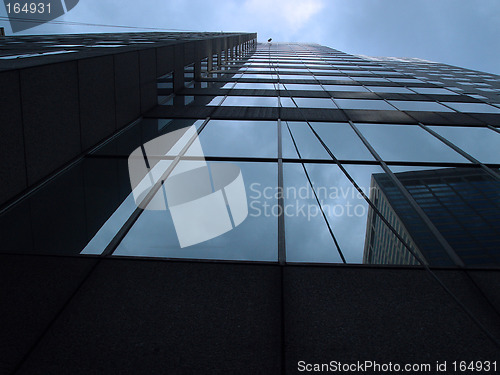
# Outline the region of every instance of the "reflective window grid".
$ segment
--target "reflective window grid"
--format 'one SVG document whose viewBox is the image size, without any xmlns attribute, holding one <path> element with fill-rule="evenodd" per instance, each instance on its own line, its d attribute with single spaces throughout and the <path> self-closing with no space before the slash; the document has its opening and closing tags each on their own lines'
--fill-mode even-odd
<svg viewBox="0 0 500 375">
<path fill-rule="evenodd" d="M 202 76 L 196 78 L 194 65 L 184 67 L 184 90 L 173 93 L 173 72 L 158 78 L 158 107 L 120 132 L 71 167 L 2 212 L 0 219 L 4 253 L 80 254 L 289 263 L 349 263 L 497 268 L 500 264 L 500 130 L 500 80 L 497 76 L 415 59 L 383 59 L 351 55 L 319 45 L 267 43 L 245 54 L 226 53 L 201 62 Z M 131 165 L 145 161 L 149 172 L 158 167 L 162 173 L 180 173 L 204 165 L 211 174 L 212 190 L 205 194 L 216 193 L 215 171 L 223 167 L 240 169 L 244 194 L 236 203 L 225 197 L 224 209 L 229 210 L 229 230 L 184 247 L 173 207 L 156 210 L 153 206 L 167 190 L 162 180 L 152 198 L 139 208 L 131 186 Z M 191 212 L 193 223 L 206 221 L 207 228 L 221 217 L 201 203 Z M 153 148 L 151 142 L 165 135 L 170 138 L 169 150 Z M 192 189 L 196 199 L 206 196 Z M 236 214 L 247 210 L 242 221 Z M 143 151 L 134 160 L 133 151 Z"/>
</svg>

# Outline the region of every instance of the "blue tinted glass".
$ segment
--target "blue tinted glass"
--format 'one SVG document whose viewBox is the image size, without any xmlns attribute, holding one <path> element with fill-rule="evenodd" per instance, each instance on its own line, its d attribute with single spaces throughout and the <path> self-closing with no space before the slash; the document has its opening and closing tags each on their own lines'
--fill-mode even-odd
<svg viewBox="0 0 500 375">
<path fill-rule="evenodd" d="M 437 264 L 449 264 L 449 258 L 422 221 L 411 207 L 400 191 L 380 166 L 354 165 L 343 165 L 346 170 L 381 214 L 412 249 L 420 256 L 419 249 L 413 238 L 419 235 L 419 246 L 426 246 L 427 256 Z M 355 201 L 359 211 L 351 218 L 352 224 L 364 233 L 364 244 L 357 237 L 357 243 L 363 247 L 363 264 L 399 264 L 414 265 L 419 264 L 416 260 L 375 211 L 371 206 L 362 216 L 362 205 L 361 201 Z M 405 225 L 412 228 L 407 230 Z M 363 231 L 362 221 L 365 227 Z M 354 251 L 349 253 L 355 255 Z M 364 220 L 359 219 L 364 216 Z"/>
<path fill-rule="evenodd" d="M 331 159 L 330 157 L 309 127 L 307 123 L 301 122 L 282 122 L 283 127 L 282 132 L 284 133 L 290 130 L 297 147 L 301 158 L 308 159 Z M 283 157 L 288 158 L 297 157 L 292 154 L 288 154 L 288 150 L 283 150 Z M 285 125 L 288 124 L 288 127 Z"/>
<path fill-rule="evenodd" d="M 204 128 L 199 137 L 203 151 L 205 156 L 244 157 L 277 157 L 277 123 L 273 121 L 247 121 L 225 120 L 211 120 Z"/>
<path fill-rule="evenodd" d="M 348 123 L 311 123 L 311 124 L 320 137 L 337 159 L 368 160 L 373 160 L 373 157 Z"/>
<path fill-rule="evenodd" d="M 423 83 L 423 81 L 417 79 L 409 78 L 392 78 L 391 76 L 390 81 L 404 83 Z"/>
<path fill-rule="evenodd" d="M 282 74 L 292 74 L 296 72 L 304 73 L 309 73 L 309 70 L 306 68 L 290 68 L 284 67 L 280 65 L 279 67 L 278 65 L 278 71 L 281 77 Z"/>
<path fill-rule="evenodd" d="M 283 96 L 279 98 L 280 107 L 287 107 L 291 108 L 296 107 L 296 106 L 291 97 L 287 97 Z"/>
<path fill-rule="evenodd" d="M 325 85 L 325 89 L 329 91 L 343 91 L 362 92 L 368 92 L 368 90 L 362 86 L 346 85 L 331 85 L 327 84 L 329 85 Z"/>
<path fill-rule="evenodd" d="M 224 96 L 216 96 L 206 105 L 209 106 L 217 106 L 221 103 L 224 98 Z"/>
<path fill-rule="evenodd" d="M 453 95 L 458 95 L 458 94 L 449 90 L 442 88 L 438 88 L 414 87 L 410 87 L 410 89 L 416 91 L 417 93 L 424 94 L 434 94 Z"/>
<path fill-rule="evenodd" d="M 364 81 L 369 82 L 373 81 L 378 82 L 390 82 L 386 79 L 381 77 L 362 77 L 352 76 L 351 78 L 356 81 L 360 81 L 360 82 Z"/>
<path fill-rule="evenodd" d="M 301 164 L 284 164 L 283 172 L 284 174 L 284 188 L 283 192 L 284 200 L 285 230 L 286 256 L 287 262 L 312 262 L 341 263 L 342 261 L 337 248 L 330 234 L 315 197 Z"/>
<path fill-rule="evenodd" d="M 228 96 L 221 105 L 224 106 L 242 106 L 247 107 L 251 106 L 264 107 L 278 107 L 278 99 L 275 97 L 268 97 L 246 96 Z"/>
<path fill-rule="evenodd" d="M 311 164 L 307 164 L 306 168 L 322 206 L 323 212 L 325 213 L 331 229 L 345 258 L 348 263 L 362 263 L 365 240 L 365 235 L 368 210 L 368 204 L 345 176 L 337 165 Z M 364 167 L 370 170 L 375 169 L 374 167 Z M 369 185 L 365 191 L 369 192 Z"/>
<path fill-rule="evenodd" d="M 276 84 L 268 83 L 249 83 L 239 82 L 232 88 L 237 89 L 258 89 L 275 90 L 276 88 Z"/>
<path fill-rule="evenodd" d="M 285 84 L 285 88 L 289 90 L 308 90 L 319 91 L 323 91 L 323 89 L 320 85 L 304 84 L 287 84 L 289 83 Z"/>
<path fill-rule="evenodd" d="M 246 73 L 242 75 L 242 78 L 246 78 L 269 79 L 274 79 L 277 77 L 273 74 L 263 74 L 265 73 L 260 74 L 252 73 L 254 74 Z"/>
<path fill-rule="evenodd" d="M 436 102 L 424 101 L 388 101 L 392 104 L 401 110 L 410 111 L 425 111 L 446 112 L 452 112 L 454 111 Z"/>
<path fill-rule="evenodd" d="M 362 109 L 383 110 L 396 110 L 396 109 L 384 101 L 380 100 L 343 99 L 335 99 L 335 101 L 339 106 L 340 108 L 345 109 Z"/>
<path fill-rule="evenodd" d="M 354 83 L 351 79 L 350 77 L 344 76 L 339 76 L 323 75 L 315 74 L 316 78 L 321 81 L 345 81 L 350 83 Z"/>
<path fill-rule="evenodd" d="M 331 73 L 338 73 L 340 72 L 336 69 L 333 69 L 329 67 L 326 67 L 322 69 L 319 68 L 315 69 L 310 69 L 311 72 L 316 73 L 322 73 L 326 72 Z"/>
<path fill-rule="evenodd" d="M 495 107 L 484 103 L 474 103 L 452 102 L 446 102 L 446 106 L 447 105 L 461 112 L 480 113 L 500 113 L 500 108 Z"/>
<path fill-rule="evenodd" d="M 335 109 L 337 108 L 331 99 L 325 98 L 299 98 L 295 97 L 294 99 L 298 107 L 303 108 L 330 108 Z"/>
<path fill-rule="evenodd" d="M 481 168 L 432 168 L 408 167 L 391 167 L 398 179 L 458 256 L 465 264 L 473 266 L 496 265 L 500 264 L 499 243 L 498 231 L 500 231 L 498 217 L 499 182 L 492 177 Z M 432 238 L 430 232 L 416 222 L 408 208 L 400 204 L 402 196 L 395 190 L 384 188 L 385 196 L 410 235 L 430 264 L 452 265 L 451 261 L 446 259 L 446 252 L 431 242 Z M 381 178 L 381 187 L 386 182 Z"/>
<path fill-rule="evenodd" d="M 277 164 L 265 163 L 234 163 L 240 168 L 246 191 L 248 214 L 242 222 L 236 226 L 231 222 L 232 229 L 216 237 L 181 248 L 180 241 L 180 226 L 176 227 L 177 215 L 171 208 L 167 210 L 156 210 L 148 209 L 144 211 L 113 254 L 117 255 L 178 258 L 271 261 L 277 261 L 277 200 L 275 194 L 277 183 Z M 210 230 L 213 220 L 213 212 L 199 211 L 195 222 L 199 223 L 191 228 L 192 236 L 204 236 L 206 230 Z M 201 201 L 212 197 L 221 190 L 217 190 L 201 198 L 198 206 L 202 206 Z M 159 200 L 163 199 L 163 192 L 161 188 L 157 194 Z M 201 224 L 204 216 L 208 220 L 205 224 Z M 233 207 L 229 206 L 229 212 L 233 213 Z M 212 169 L 216 163 L 209 162 Z M 211 209 L 216 207 L 207 206 Z"/>
<path fill-rule="evenodd" d="M 468 162 L 462 156 L 430 134 L 418 126 L 404 125 L 359 124 L 355 125 L 384 160 L 399 161 L 459 162 Z"/>
<path fill-rule="evenodd" d="M 285 158 L 299 158 L 299 155 L 298 155 L 289 130 L 288 131 L 287 123 L 283 121 L 282 122 L 282 129 L 281 133 L 282 137 L 282 157 Z"/>
<path fill-rule="evenodd" d="M 284 74 L 280 74 L 279 77 L 281 79 L 292 79 L 292 80 L 296 79 L 300 79 L 313 80 L 314 79 L 313 75 L 304 75 L 306 74 L 298 75 Z"/>
<path fill-rule="evenodd" d="M 403 87 L 378 86 L 368 86 L 369 89 L 374 92 L 396 93 L 401 93 L 410 94 L 413 92 Z"/>
<path fill-rule="evenodd" d="M 430 128 L 453 143 L 460 148 L 483 163 L 500 163 L 500 134 L 490 129 L 477 127 L 461 127 L 439 126 L 430 126 Z"/>
<path fill-rule="evenodd" d="M 234 82 L 230 82 L 226 83 L 223 87 L 222 85 L 222 89 L 230 89 L 234 88 L 236 83 Z"/>
</svg>

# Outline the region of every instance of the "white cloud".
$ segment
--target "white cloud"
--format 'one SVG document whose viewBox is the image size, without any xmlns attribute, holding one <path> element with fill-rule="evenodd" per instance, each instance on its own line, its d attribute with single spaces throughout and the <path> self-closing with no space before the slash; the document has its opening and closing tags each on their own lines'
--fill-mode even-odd
<svg viewBox="0 0 500 375">
<path fill-rule="evenodd" d="M 246 0 L 244 4 L 244 9 L 249 16 L 258 17 L 260 23 L 273 24 L 278 27 L 283 27 L 290 28 L 295 31 L 301 28 L 316 14 L 325 6 L 322 0 Z"/>
</svg>

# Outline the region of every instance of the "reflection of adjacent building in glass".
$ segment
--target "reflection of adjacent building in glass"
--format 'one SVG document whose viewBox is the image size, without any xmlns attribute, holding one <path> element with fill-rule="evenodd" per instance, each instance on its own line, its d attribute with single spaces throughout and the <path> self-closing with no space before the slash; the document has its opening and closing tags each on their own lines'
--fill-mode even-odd
<svg viewBox="0 0 500 375">
<path fill-rule="evenodd" d="M 479 168 L 448 168 L 442 169 L 403 172 L 395 174 L 446 241 L 467 266 L 500 265 L 500 201 L 499 182 Z M 427 264 L 438 266 L 454 265 L 445 251 L 387 174 L 372 174 L 370 197 L 378 209 L 405 240 Z M 376 264 L 419 264 L 402 244 L 371 208 L 368 217 L 363 263 Z"/>
</svg>

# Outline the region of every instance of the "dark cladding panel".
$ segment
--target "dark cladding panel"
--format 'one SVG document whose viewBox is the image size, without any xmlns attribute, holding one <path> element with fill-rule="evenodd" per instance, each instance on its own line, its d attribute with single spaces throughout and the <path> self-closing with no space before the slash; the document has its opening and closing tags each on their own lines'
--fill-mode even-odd
<svg viewBox="0 0 500 375">
<path fill-rule="evenodd" d="M 33 184 L 81 153 L 79 113 L 78 82 L 77 61 L 63 63 L 53 64 L 21 70 L 21 93 L 23 109 L 23 115 L 28 177 L 28 184 Z"/>
<path fill-rule="evenodd" d="M 80 113 L 82 146 L 83 150 L 90 148 L 106 137 L 113 133 L 116 127 L 115 120 L 114 77 L 113 56 L 106 56 L 81 60 L 78 63 L 80 105 Z"/>
<path fill-rule="evenodd" d="M 174 46 L 167 46 L 161 47 L 156 49 L 156 76 L 159 77 L 166 74 L 174 69 Z"/>
<path fill-rule="evenodd" d="M 222 42 L 220 38 L 215 38 L 210 42 L 212 43 L 212 47 L 213 53 L 219 53 L 222 47 Z"/>
<path fill-rule="evenodd" d="M 174 50 L 174 92 L 176 92 L 184 87 L 184 67 L 187 63 L 185 57 L 185 51 L 184 44 L 176 44 Z"/>
<path fill-rule="evenodd" d="M 191 41 L 193 42 L 188 42 L 184 44 L 184 58 L 185 64 L 189 64 L 195 61 L 197 54 L 195 47 L 197 47 L 197 42 L 195 41 Z"/>
<path fill-rule="evenodd" d="M 212 45 L 211 40 L 201 40 L 196 42 L 196 45 L 195 50 L 197 53 L 197 59 L 201 60 L 211 55 L 211 51 Z"/>
<path fill-rule="evenodd" d="M 343 363 L 374 361 L 381 363 L 432 363 L 448 361 L 448 366 L 457 358 L 466 361 L 490 360 L 498 357 L 498 349 L 442 288 L 435 283 L 424 270 L 396 269 L 381 269 L 301 267 L 287 267 L 284 280 L 287 374 L 302 373 L 297 370 L 298 361 L 309 363 L 322 363 L 334 360 Z M 460 271 L 449 271 L 445 278 L 450 286 L 460 282 Z M 476 302 L 477 297 L 462 290 L 459 296 L 468 307 Z M 484 303 L 474 309 L 477 318 L 485 318 L 486 314 L 483 310 L 487 308 Z M 498 273 L 491 274 L 491 281 L 498 283 Z"/>
<path fill-rule="evenodd" d="M 168 373 L 189 374 L 281 374 L 280 272 L 278 268 L 271 266 L 138 261 L 112 259 L 101 261 L 91 276 L 21 367 L 20 374 L 53 374 L 58 373 L 87 374 L 93 372 L 131 374 L 143 373 L 154 374 Z M 52 359 L 56 352 L 58 360 Z"/>
<path fill-rule="evenodd" d="M 5 374 L 13 373 L 16 367 L 65 304 L 96 261 L 92 259 L 38 256 L 2 255 L 0 263 L 0 280 L 2 287 L 0 291 L 0 297 L 2 301 L 0 305 L 0 336 L 5 344 L 2 348 L 2 359 L 0 367 L 0 373 Z"/>
<path fill-rule="evenodd" d="M 140 95 L 139 54 L 137 51 L 128 53 L 118 54 L 114 56 L 115 74 L 115 89 L 116 111 L 116 123 L 118 130 L 128 123 L 138 118 L 141 113 Z"/>
<path fill-rule="evenodd" d="M 0 204 L 4 202 L 25 188 L 27 184 L 23 134 L 19 82 L 19 72 L 5 72 L 0 74 L 0 80 L 2 89 L 0 91 L 0 124 L 0 160 L 2 161 L 0 165 L 0 182 Z"/>
<path fill-rule="evenodd" d="M 155 49 L 150 49 L 146 50 L 140 51 L 140 79 L 141 101 L 141 113 L 151 109 L 151 108 L 157 104 L 157 93 L 156 70 L 156 56 Z"/>
</svg>

